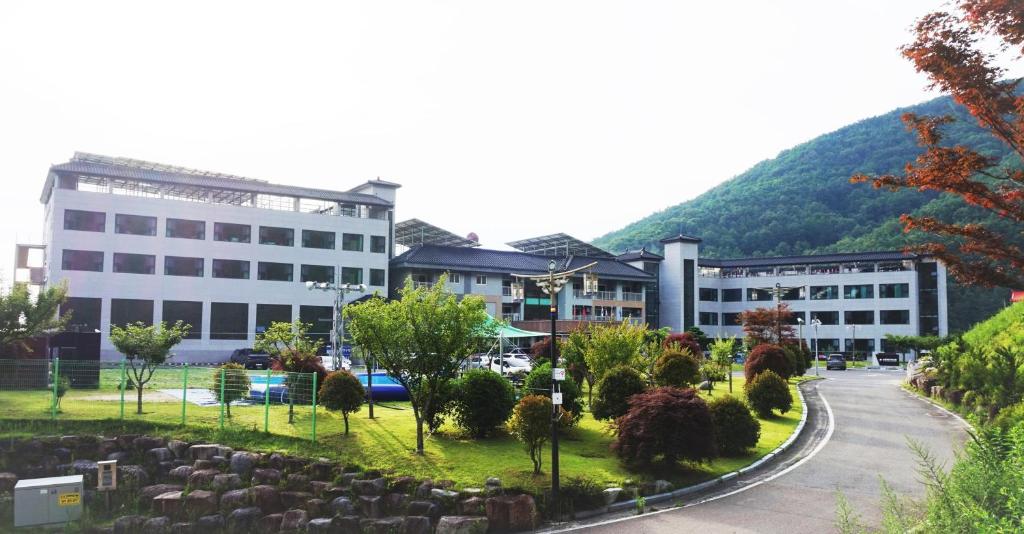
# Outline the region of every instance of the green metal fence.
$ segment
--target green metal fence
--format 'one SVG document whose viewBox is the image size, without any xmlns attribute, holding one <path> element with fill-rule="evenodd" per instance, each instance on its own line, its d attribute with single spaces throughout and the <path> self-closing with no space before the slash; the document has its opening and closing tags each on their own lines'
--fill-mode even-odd
<svg viewBox="0 0 1024 534">
<path fill-rule="evenodd" d="M 201 366 L 159 366 L 145 372 L 128 362 L 90 362 L 35 359 L 21 360 L 0 360 L 0 418 L 70 420 L 136 419 L 220 428 L 235 428 L 304 437 L 316 441 L 316 431 L 318 378 L 316 374 Z M 141 394 L 136 382 L 142 382 Z"/>
</svg>

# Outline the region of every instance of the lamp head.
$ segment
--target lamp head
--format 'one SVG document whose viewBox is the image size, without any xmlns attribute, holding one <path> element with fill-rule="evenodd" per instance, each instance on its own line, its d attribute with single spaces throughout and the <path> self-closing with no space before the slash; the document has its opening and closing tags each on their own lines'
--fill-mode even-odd
<svg viewBox="0 0 1024 534">
<path fill-rule="evenodd" d="M 799 318 L 798 316 L 797 320 L 798 324 L 804 324 L 804 322 L 803 318 Z"/>
<path fill-rule="evenodd" d="M 554 259 L 550 259 L 548 263 L 548 268 L 550 272 L 554 272 L 556 268 L 556 262 Z"/>
</svg>

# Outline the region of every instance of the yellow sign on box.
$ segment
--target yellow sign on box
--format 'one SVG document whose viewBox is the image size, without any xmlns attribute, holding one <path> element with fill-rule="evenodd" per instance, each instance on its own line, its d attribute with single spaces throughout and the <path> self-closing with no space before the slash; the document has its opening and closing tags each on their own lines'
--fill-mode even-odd
<svg viewBox="0 0 1024 534">
<path fill-rule="evenodd" d="M 64 493 L 58 495 L 58 506 L 71 506 L 80 504 L 81 500 L 81 493 Z"/>
</svg>

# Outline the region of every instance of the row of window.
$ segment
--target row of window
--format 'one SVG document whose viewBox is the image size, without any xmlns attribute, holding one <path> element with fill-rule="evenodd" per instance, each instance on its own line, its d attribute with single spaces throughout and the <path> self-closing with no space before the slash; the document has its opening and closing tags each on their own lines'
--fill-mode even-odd
<svg viewBox="0 0 1024 534">
<path fill-rule="evenodd" d="M 62 252 L 62 269 L 69 271 L 84 271 L 103 272 L 105 252 L 65 249 Z M 116 273 L 145 274 L 156 274 L 156 255 L 126 253 L 113 253 L 112 271 Z M 172 256 L 164 256 L 163 274 L 171 276 L 205 277 L 205 258 Z M 250 279 L 250 260 L 212 259 L 211 274 L 213 278 L 238 279 Z M 294 282 L 294 265 L 289 263 L 269 262 L 259 261 L 257 265 L 257 280 Z M 300 282 L 331 282 L 335 281 L 335 268 L 331 266 L 301 264 L 300 269 Z M 356 284 L 363 284 L 363 267 L 341 267 L 341 283 Z M 369 271 L 369 285 L 382 287 L 386 285 L 386 273 L 384 269 L 371 269 Z"/>
<path fill-rule="evenodd" d="M 840 291 L 838 285 L 795 287 L 781 289 L 780 299 L 784 301 L 799 300 L 807 300 L 809 291 L 809 300 L 831 300 L 840 298 Z M 720 291 L 716 288 L 700 288 L 698 298 L 702 301 L 719 301 L 720 292 L 722 302 L 744 302 L 743 288 L 724 289 Z M 868 299 L 875 298 L 875 286 L 871 284 L 860 284 L 856 285 L 843 285 L 841 294 L 843 299 Z M 909 283 L 890 283 L 888 284 L 878 284 L 878 298 L 910 298 Z M 746 288 L 746 301 L 771 301 L 775 299 L 775 288 Z"/>
<path fill-rule="evenodd" d="M 106 227 L 106 213 L 80 210 L 65 209 L 64 214 L 64 229 L 81 231 L 104 232 Z M 132 235 L 157 236 L 157 217 L 123 214 L 115 214 L 114 233 Z M 206 221 L 197 220 L 166 218 L 165 237 L 204 240 L 206 236 Z M 213 241 L 244 243 L 250 243 L 252 238 L 252 226 L 244 224 L 214 222 Z M 258 226 L 259 244 L 294 247 L 295 230 L 291 228 L 266 226 Z M 336 233 L 331 231 L 301 230 L 301 238 L 302 248 L 336 249 Z M 362 252 L 364 248 L 364 238 L 363 234 L 342 233 L 342 250 Z M 370 253 L 385 253 L 387 244 L 386 236 L 371 235 L 370 240 Z"/>
<path fill-rule="evenodd" d="M 843 322 L 839 323 L 840 317 L 840 311 L 809 311 L 811 320 L 817 319 L 824 325 L 872 325 L 876 324 L 875 310 L 843 311 Z M 740 313 L 699 312 L 699 321 L 701 325 L 716 326 L 720 324 L 724 326 L 734 326 L 740 324 Z M 910 310 L 878 310 L 878 324 L 885 325 L 910 325 Z M 811 325 L 806 312 L 793 312 L 788 323 L 794 325 L 799 324 L 798 319 L 803 319 L 805 325 Z"/>
<path fill-rule="evenodd" d="M 203 332 L 203 302 L 166 300 L 161 302 L 163 323 L 172 324 L 180 320 L 191 327 L 186 339 L 245 340 L 249 338 L 249 303 L 210 302 L 209 332 Z M 101 330 L 102 298 L 71 297 L 61 307 L 61 315 L 70 312 L 71 316 L 68 325 L 69 330 L 91 332 Z M 153 300 L 115 298 L 110 300 L 110 326 L 122 326 L 139 322 L 148 325 L 153 325 L 155 304 Z M 299 320 L 310 325 L 309 334 L 313 339 L 329 338 L 333 321 L 332 306 L 314 306 L 300 305 L 299 310 Z M 292 304 L 256 304 L 255 334 L 262 333 L 274 322 L 292 322 Z"/>
</svg>

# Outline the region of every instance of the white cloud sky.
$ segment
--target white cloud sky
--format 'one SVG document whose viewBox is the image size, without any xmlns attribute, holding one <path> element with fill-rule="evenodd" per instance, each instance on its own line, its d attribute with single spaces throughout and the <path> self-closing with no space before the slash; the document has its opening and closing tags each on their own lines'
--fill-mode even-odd
<svg viewBox="0 0 1024 534">
<path fill-rule="evenodd" d="M 896 50 L 909 40 L 913 20 L 942 4 L 926 0 L 743 2 L 620 1 L 464 2 L 346 2 L 300 3 L 8 1 L 0 8 L 0 143 L 4 209 L 0 211 L 0 271 L 10 275 L 14 243 L 40 239 L 42 210 L 37 200 L 48 165 L 67 160 L 75 150 L 142 159 L 314 187 L 347 189 L 376 176 L 400 183 L 398 219 L 418 217 L 461 234 L 476 231 L 486 246 L 561 230 L 588 240 L 696 195 L 791 146 L 854 121 L 927 99 L 924 80 Z"/>
</svg>

